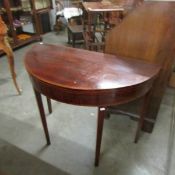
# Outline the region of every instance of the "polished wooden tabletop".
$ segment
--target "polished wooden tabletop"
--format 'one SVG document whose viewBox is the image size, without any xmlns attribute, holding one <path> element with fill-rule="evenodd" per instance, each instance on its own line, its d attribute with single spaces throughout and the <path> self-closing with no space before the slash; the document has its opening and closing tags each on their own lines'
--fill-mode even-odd
<svg viewBox="0 0 175 175">
<path fill-rule="evenodd" d="M 32 82 L 35 88 L 40 92 L 51 98 L 68 103 L 81 105 L 100 106 L 107 106 L 124 102 L 129 101 L 142 95 L 149 89 L 155 76 L 156 76 L 159 70 L 159 66 L 155 65 L 152 65 L 142 61 L 118 57 L 113 55 L 88 51 L 86 50 L 69 48 L 69 47 L 44 44 L 37 44 L 30 50 L 28 52 L 25 57 L 25 66 L 31 77 Z"/>
</svg>

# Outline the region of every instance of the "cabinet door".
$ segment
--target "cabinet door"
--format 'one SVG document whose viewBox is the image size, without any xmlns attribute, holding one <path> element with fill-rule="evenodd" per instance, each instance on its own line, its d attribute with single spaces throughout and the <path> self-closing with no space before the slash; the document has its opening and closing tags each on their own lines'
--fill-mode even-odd
<svg viewBox="0 0 175 175">
<path fill-rule="evenodd" d="M 43 10 L 42 12 L 38 12 L 37 15 L 38 15 L 39 29 L 40 34 L 43 34 L 51 31 L 50 19 L 49 12 L 48 10 Z"/>
<path fill-rule="evenodd" d="M 37 31 L 39 34 L 43 34 L 51 31 L 50 16 L 50 11 L 52 7 L 52 0 L 31 0 L 35 10 L 34 10 L 36 17 L 36 21 Z"/>
</svg>

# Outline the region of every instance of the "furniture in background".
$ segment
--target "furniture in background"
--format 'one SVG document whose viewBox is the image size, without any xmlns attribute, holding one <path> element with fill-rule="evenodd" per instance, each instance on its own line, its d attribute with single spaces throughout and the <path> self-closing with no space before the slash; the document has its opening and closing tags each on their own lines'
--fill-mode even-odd
<svg viewBox="0 0 175 175">
<path fill-rule="evenodd" d="M 36 20 L 36 25 L 37 23 L 36 27 L 37 31 L 39 34 L 43 34 L 51 31 L 50 16 L 50 11 L 52 8 L 53 7 L 52 0 L 30 0 L 32 1 L 32 5 L 33 7 L 34 13 Z"/>
<path fill-rule="evenodd" d="M 94 106 L 98 107 L 97 139 L 96 144 L 95 166 L 98 166 L 99 161 L 100 149 L 102 134 L 104 117 L 108 106 L 122 104 L 135 99 L 139 97 L 143 97 L 143 102 L 141 105 L 140 120 L 139 120 L 135 137 L 135 142 L 137 142 L 139 137 L 140 129 L 142 126 L 149 101 L 149 97 L 153 83 L 159 71 L 160 66 L 148 64 L 143 61 L 107 54 L 61 46 L 42 44 L 38 44 L 28 51 L 25 57 L 25 66 L 29 74 L 35 94 L 47 142 L 48 146 L 50 142 L 49 132 L 47 126 L 46 118 L 41 97 L 41 94 L 45 95 L 47 98 L 70 104 L 88 106 Z"/>
<path fill-rule="evenodd" d="M 83 31 L 83 25 L 71 25 L 69 23 L 67 29 L 68 27 L 68 42 L 69 44 L 72 43 L 72 47 L 75 47 L 75 44 L 78 42 L 84 42 Z"/>
<path fill-rule="evenodd" d="M 72 47 L 75 47 L 75 45 L 78 41 L 79 43 L 82 42 L 80 43 L 84 42 L 83 32 L 82 17 L 83 16 L 77 16 L 70 18 L 68 21 L 67 27 L 68 33 L 68 42 L 69 44 L 72 43 Z"/>
<path fill-rule="evenodd" d="M 51 0 L 21 0 L 2 0 L 0 4 L 0 11 L 2 18 L 6 24 L 8 28 L 8 36 L 9 42 L 12 48 L 16 48 L 24 45 L 31 42 L 41 40 L 40 34 L 42 34 L 46 32 L 46 31 L 50 31 L 50 25 L 48 13 L 50 10 L 52 6 Z"/>
<path fill-rule="evenodd" d="M 100 1 L 96 2 L 83 2 L 82 4 L 84 11 L 84 20 L 87 16 L 87 25 L 84 21 L 84 36 L 85 44 L 86 49 L 91 50 L 98 50 L 102 49 L 103 51 L 105 34 L 110 27 L 109 21 L 110 23 L 110 14 L 113 12 L 117 13 L 117 17 L 115 19 L 116 21 L 124 10 L 124 8 L 123 7 L 110 2 L 111 1 Z"/>
<path fill-rule="evenodd" d="M 80 2 L 79 0 L 75 1 L 65 1 L 57 0 L 55 1 L 56 5 L 56 22 L 55 27 L 54 27 L 57 31 L 62 30 L 63 27 L 61 26 L 67 26 L 69 19 L 74 18 L 72 17 L 77 17 L 82 15 L 82 11 L 80 7 Z"/>
<path fill-rule="evenodd" d="M 39 34 L 44 34 L 50 32 L 51 32 L 50 16 L 49 14 L 50 10 L 51 9 L 45 9 L 43 10 L 38 11 L 37 15 L 38 25 L 39 25 L 38 30 Z"/>
<path fill-rule="evenodd" d="M 83 20 L 85 21 L 84 24 L 84 33 L 85 45 L 86 49 L 91 50 L 100 51 L 104 51 L 105 43 L 105 36 L 108 31 L 114 27 L 119 25 L 122 20 L 126 16 L 133 10 L 138 6 L 142 4 L 143 0 L 132 0 L 128 1 L 122 0 L 115 1 L 112 0 L 108 1 L 89 1 L 83 2 L 84 15 Z"/>
<path fill-rule="evenodd" d="M 168 80 L 171 74 L 174 63 L 175 54 L 174 50 L 175 46 L 174 37 L 175 39 L 175 23 L 174 19 L 175 15 L 174 13 L 175 3 L 171 2 L 145 2 L 145 3 L 130 13 L 122 22 L 119 26 L 112 29 L 106 36 L 105 53 L 127 57 L 133 58 L 133 60 L 142 60 L 150 64 L 157 64 L 161 65 L 161 69 L 160 74 L 153 87 L 151 98 L 149 105 L 149 110 L 146 111 L 146 116 L 143 128 L 146 131 L 151 132 L 154 126 L 161 102 L 164 93 L 167 86 Z M 124 109 L 127 115 L 128 114 L 135 118 L 136 116 L 138 119 L 137 112 L 138 107 L 137 102 L 134 104 L 128 104 L 127 106 L 123 105 L 119 107 L 108 107 L 109 114 L 114 113 L 123 112 Z"/>
<path fill-rule="evenodd" d="M 14 59 L 13 52 L 8 42 L 7 33 L 7 28 L 0 15 L 0 50 L 1 50 L 7 54 L 7 57 L 9 65 L 11 76 L 12 76 L 13 82 L 18 93 L 19 94 L 21 94 L 21 91 L 18 85 L 16 80 L 16 76 L 14 64 Z"/>
<path fill-rule="evenodd" d="M 79 1 L 64 1 L 56 0 L 56 25 L 54 26 L 55 30 L 56 31 L 60 31 L 65 27 L 63 27 L 64 25 L 67 29 L 68 33 L 68 43 L 73 45 L 71 46 L 74 47 L 75 47 L 76 41 L 83 41 L 83 34 L 82 19 L 81 19 L 83 11 L 82 10 L 80 6 L 81 2 Z"/>
</svg>

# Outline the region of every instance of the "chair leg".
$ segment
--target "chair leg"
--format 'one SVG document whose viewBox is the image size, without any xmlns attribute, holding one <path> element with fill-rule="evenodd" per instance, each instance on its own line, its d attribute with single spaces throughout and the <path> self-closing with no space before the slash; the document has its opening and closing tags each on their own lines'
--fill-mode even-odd
<svg viewBox="0 0 175 175">
<path fill-rule="evenodd" d="M 14 58 L 12 50 L 8 42 L 6 37 L 5 36 L 3 42 L 0 43 L 0 48 L 7 54 L 8 62 L 10 70 L 11 75 L 13 80 L 13 82 L 17 91 L 19 95 L 21 94 L 21 90 L 18 85 L 16 79 L 16 75 L 14 65 Z"/>
<path fill-rule="evenodd" d="M 103 128 L 104 119 L 106 110 L 104 107 L 99 107 L 98 110 L 98 114 L 97 129 L 96 143 L 96 147 L 95 160 L 95 166 L 98 166 L 99 164 L 100 151 L 101 145 L 102 136 Z"/>
<path fill-rule="evenodd" d="M 140 119 L 139 117 L 137 128 L 135 137 L 134 142 L 137 143 L 140 135 L 140 130 L 142 129 L 144 122 L 145 114 L 148 107 L 150 95 L 151 94 L 151 90 L 149 90 L 145 95 L 143 98 L 143 102 L 140 113 Z"/>
<path fill-rule="evenodd" d="M 47 98 L 47 102 L 48 108 L 50 115 L 52 112 L 52 108 L 51 99 L 47 97 L 45 98 Z"/>
<path fill-rule="evenodd" d="M 11 74 L 13 81 L 14 84 L 17 91 L 20 96 L 21 94 L 21 90 L 18 85 L 16 79 L 16 74 L 14 68 L 14 57 L 13 56 L 9 57 L 8 55 L 8 60 Z"/>
<path fill-rule="evenodd" d="M 41 95 L 40 93 L 33 88 L 34 89 L 34 93 L 36 98 L 37 103 L 40 114 L 41 119 L 43 127 L 44 130 L 47 143 L 47 145 L 50 145 L 51 144 L 50 139 L 49 133 L 47 125 L 46 117 L 45 114 L 42 100 Z"/>
</svg>

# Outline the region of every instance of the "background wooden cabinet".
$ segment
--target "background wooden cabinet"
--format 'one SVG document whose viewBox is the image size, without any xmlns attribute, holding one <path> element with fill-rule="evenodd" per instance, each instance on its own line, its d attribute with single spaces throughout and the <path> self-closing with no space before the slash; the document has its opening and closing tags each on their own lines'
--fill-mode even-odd
<svg viewBox="0 0 175 175">
<path fill-rule="evenodd" d="M 12 48 L 15 48 L 31 42 L 34 41 L 41 40 L 41 38 L 40 34 L 46 33 L 46 32 L 50 31 L 50 27 L 49 12 L 52 7 L 52 1 L 50 0 L 1 0 L 0 3 L 0 13 L 2 17 L 8 28 L 9 43 L 11 44 Z"/>
</svg>

